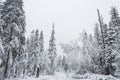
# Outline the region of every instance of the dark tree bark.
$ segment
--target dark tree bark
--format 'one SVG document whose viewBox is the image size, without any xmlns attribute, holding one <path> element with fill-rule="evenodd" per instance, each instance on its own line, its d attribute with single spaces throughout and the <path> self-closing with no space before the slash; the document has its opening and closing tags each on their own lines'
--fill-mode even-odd
<svg viewBox="0 0 120 80">
<path fill-rule="evenodd" d="M 9 55 L 10 53 L 8 49 L 7 61 L 5 63 L 4 74 L 4 78 L 7 78 L 8 76 L 8 70 L 9 62 L 8 64 L 9 60 Z"/>
<path fill-rule="evenodd" d="M 38 66 L 37 68 L 37 72 L 36 77 L 39 77 L 40 68 Z"/>
</svg>

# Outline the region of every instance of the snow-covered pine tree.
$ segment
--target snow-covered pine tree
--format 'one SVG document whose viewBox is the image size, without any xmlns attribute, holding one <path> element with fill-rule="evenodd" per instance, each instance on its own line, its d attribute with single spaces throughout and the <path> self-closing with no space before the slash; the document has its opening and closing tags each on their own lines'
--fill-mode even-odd
<svg viewBox="0 0 120 80">
<path fill-rule="evenodd" d="M 115 65 L 112 65 L 116 63 L 115 62 L 116 55 L 118 55 L 120 47 L 120 18 L 118 13 L 118 9 L 117 11 L 116 7 L 112 7 L 111 10 L 111 19 L 109 23 L 109 27 L 108 40 L 109 54 L 109 56 L 107 58 L 108 61 L 107 62 L 108 64 L 107 65 L 109 68 L 109 73 L 113 75 L 114 75 L 114 73 L 116 69 Z"/>
<path fill-rule="evenodd" d="M 37 30 L 34 31 L 34 29 L 31 33 L 30 39 L 27 41 L 27 45 L 25 46 L 27 46 L 28 60 L 28 74 L 30 75 L 34 75 L 35 77 L 37 69 L 37 68 L 39 64 L 39 31 Z"/>
<path fill-rule="evenodd" d="M 94 52 L 94 51 L 91 41 L 92 43 L 92 36 L 88 35 L 85 30 L 84 32 L 83 30 L 82 37 L 83 35 L 82 40 L 82 44 L 83 42 L 82 48 L 81 48 L 84 59 L 84 61 L 81 66 L 80 68 L 81 68 L 77 73 L 81 74 L 85 74 L 88 70 L 89 72 L 90 65 L 91 67 L 91 62 Z M 90 40 L 90 38 L 91 38 L 91 39 Z M 97 55 L 97 54 L 96 53 L 96 55 Z"/>
<path fill-rule="evenodd" d="M 22 0 L 7 0 L 4 2 L 3 9 L 1 12 L 2 16 L 0 17 L 2 18 L 4 22 L 3 29 L 2 37 L 3 43 L 5 50 L 6 55 L 9 55 L 7 54 L 12 53 L 12 64 L 10 68 L 10 69 L 8 69 L 8 61 L 7 61 L 8 56 L 6 56 L 4 76 L 5 78 L 8 77 L 8 70 L 9 70 L 12 68 L 14 67 L 15 70 L 11 72 L 13 73 L 10 74 L 15 73 L 15 75 L 20 76 L 18 75 L 22 74 L 22 69 L 20 69 L 24 66 L 20 65 L 22 64 L 17 62 L 20 62 L 22 60 L 22 56 L 24 53 L 23 45 L 25 44 L 25 34 L 24 36 L 25 30 L 25 17 L 23 8 L 23 4 Z"/>
<path fill-rule="evenodd" d="M 117 41 L 115 41 L 116 39 L 113 35 L 115 31 L 115 29 L 114 28 L 108 29 L 106 24 L 103 22 L 103 18 L 101 16 L 99 12 L 99 9 L 98 12 L 99 21 L 100 31 L 102 44 L 100 46 L 100 43 L 98 47 L 100 48 L 100 54 L 99 52 L 100 55 L 98 57 L 98 63 L 100 64 L 97 64 L 101 67 L 99 67 L 100 69 L 100 73 L 108 75 L 111 74 L 113 74 L 115 70 L 114 66 L 112 66 L 112 64 L 115 58 L 112 54 L 113 53 L 112 50 L 115 49 L 115 46 L 112 46 L 111 48 L 110 44 L 115 45 L 113 44 Z"/>
<path fill-rule="evenodd" d="M 44 43 L 43 32 L 42 30 L 40 36 L 39 34 L 39 30 L 35 30 L 34 32 L 34 29 L 31 33 L 30 39 L 29 37 L 27 41 L 26 40 L 26 45 L 27 47 L 26 52 L 28 55 L 28 59 L 27 66 L 28 66 L 27 70 L 27 74 L 29 75 L 33 75 L 37 77 L 39 77 L 39 74 L 43 72 L 45 69 L 45 63 L 46 65 L 45 60 L 44 47 Z"/>
<path fill-rule="evenodd" d="M 51 37 L 49 41 L 49 51 L 48 49 L 49 53 L 48 51 L 49 58 L 51 62 L 50 63 L 50 74 L 54 74 L 55 67 L 54 64 L 56 56 L 57 56 L 56 51 L 55 37 L 54 34 L 55 34 L 54 27 L 54 22 L 53 24 L 53 29 L 51 35 Z"/>
<path fill-rule="evenodd" d="M 99 12 L 99 10 L 97 10 L 98 14 L 98 18 L 100 30 L 100 34 L 98 35 L 101 35 L 100 40 L 101 40 L 101 44 L 98 44 L 98 47 L 100 50 L 98 58 L 98 59 L 99 73 L 104 74 L 106 74 L 106 68 L 105 70 L 106 66 L 105 68 L 106 64 L 105 56 L 106 54 L 106 47 L 105 38 L 107 38 L 103 35 L 107 35 L 103 32 L 105 32 L 103 26 L 104 28 L 104 24 L 103 19 Z"/>
<path fill-rule="evenodd" d="M 44 42 L 43 31 L 41 31 L 39 41 L 40 48 L 40 52 L 43 53 L 44 51 Z"/>
<path fill-rule="evenodd" d="M 33 45 L 34 47 L 33 43 L 34 45 L 33 41 L 34 43 L 34 29 L 31 33 L 31 35 L 26 41 L 26 53 L 28 57 L 27 66 L 27 73 L 25 74 L 30 75 L 32 75 L 33 71 L 33 67 L 34 63 L 33 65 L 34 61 L 34 55 L 32 54 L 34 49 Z"/>
<path fill-rule="evenodd" d="M 93 35 L 89 35 L 89 40 L 88 40 L 89 42 L 88 46 L 89 54 L 91 58 L 90 65 L 88 69 L 88 71 L 92 72 L 93 73 L 98 73 L 98 69 L 99 71 L 98 66 L 98 61 L 97 61 L 100 50 L 99 52 L 99 45 L 97 44 L 101 44 L 101 38 L 100 31 L 98 27 L 98 24 L 96 24 L 96 26 L 94 30 L 95 32 L 94 33 L 94 37 L 91 36 Z"/>
<path fill-rule="evenodd" d="M 109 23 L 109 36 L 110 40 L 109 43 L 110 41 L 109 46 L 110 44 L 111 48 L 115 49 L 114 48 L 118 49 L 117 48 L 119 49 L 117 45 L 118 43 L 119 45 L 120 38 L 119 40 L 120 36 L 120 18 L 118 13 L 118 9 L 117 11 L 116 7 L 112 7 L 111 10 L 111 19 Z"/>
<path fill-rule="evenodd" d="M 40 48 L 39 55 L 39 59 L 40 57 L 39 62 L 40 73 L 43 73 L 45 69 L 45 59 L 44 46 L 44 40 L 43 31 L 41 31 L 39 39 L 39 50 Z"/>
<path fill-rule="evenodd" d="M 34 60 L 34 74 L 37 75 L 37 69 L 39 66 L 39 56 L 40 58 L 39 53 L 39 32 L 38 28 L 35 32 L 34 40 L 33 44 L 34 42 L 33 46 L 34 44 L 34 51 L 33 49 L 34 58 L 35 62 Z"/>
</svg>

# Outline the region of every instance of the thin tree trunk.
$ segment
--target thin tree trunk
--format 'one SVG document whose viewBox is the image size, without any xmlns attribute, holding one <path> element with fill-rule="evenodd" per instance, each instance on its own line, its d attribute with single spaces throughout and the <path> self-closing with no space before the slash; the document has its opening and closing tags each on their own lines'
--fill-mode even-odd
<svg viewBox="0 0 120 80">
<path fill-rule="evenodd" d="M 36 77 L 39 77 L 39 74 L 40 70 L 38 66 L 37 68 L 37 72 Z"/>
<path fill-rule="evenodd" d="M 10 53 L 8 49 L 8 51 L 7 60 L 5 64 L 4 74 L 4 78 L 7 78 L 8 76 L 8 72 L 9 60 L 9 55 Z"/>
<path fill-rule="evenodd" d="M 106 63 L 105 64 L 103 59 L 105 57 L 105 48 L 107 47 L 105 45 L 104 33 L 103 33 L 103 20 L 100 14 L 99 9 L 97 9 L 97 12 L 98 12 L 98 17 L 99 19 L 98 20 L 100 25 L 100 29 L 101 29 L 101 35 L 102 35 L 102 49 L 104 50 L 102 52 L 103 52 L 103 54 L 100 53 L 100 57 L 101 57 L 100 62 L 101 62 L 101 67 L 102 67 L 101 69 L 102 69 L 102 74 L 105 74 L 106 72 L 109 73 L 109 70 L 106 70 L 107 67 L 106 67 Z M 104 68 L 103 66 L 105 65 L 105 69 Z M 105 71 L 104 71 L 105 70 Z M 104 72 L 105 72 L 105 73 Z"/>
<path fill-rule="evenodd" d="M 98 18 L 99 22 L 101 31 L 102 36 L 103 48 L 104 50 L 105 48 L 105 42 L 103 32 L 103 28 L 102 28 L 103 26 L 103 22 L 102 22 L 100 14 L 99 9 L 97 9 L 99 20 Z"/>
</svg>

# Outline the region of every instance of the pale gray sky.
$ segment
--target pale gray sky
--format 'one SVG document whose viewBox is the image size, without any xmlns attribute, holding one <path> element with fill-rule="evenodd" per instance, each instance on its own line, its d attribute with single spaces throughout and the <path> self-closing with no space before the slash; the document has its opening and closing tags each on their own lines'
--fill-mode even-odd
<svg viewBox="0 0 120 80">
<path fill-rule="evenodd" d="M 67 42 L 68 43 L 69 41 L 74 39 L 77 38 L 79 33 L 84 29 L 89 33 L 93 33 L 94 25 L 98 18 L 97 17 L 97 13 L 96 9 L 99 8 L 102 15 L 103 15 L 105 23 L 106 22 L 107 22 L 110 17 L 109 15 L 110 7 L 112 6 L 116 6 L 120 11 L 120 0 L 23 0 L 24 2 L 24 6 L 26 14 L 26 19 L 27 23 L 26 30 L 26 36 L 29 36 L 31 31 L 34 29 L 39 29 L 40 31 L 43 30 L 44 32 L 44 37 L 46 45 L 48 45 L 48 42 L 50 37 L 52 26 L 53 21 L 55 24 L 55 29 L 56 35 L 55 33 L 56 38 L 56 42 L 59 49 L 59 43 L 63 43 Z"/>
</svg>

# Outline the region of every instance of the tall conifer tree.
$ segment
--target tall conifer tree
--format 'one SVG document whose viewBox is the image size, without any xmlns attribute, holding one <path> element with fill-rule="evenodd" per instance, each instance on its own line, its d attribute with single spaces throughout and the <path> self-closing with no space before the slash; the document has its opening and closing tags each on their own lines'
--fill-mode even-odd
<svg viewBox="0 0 120 80">
<path fill-rule="evenodd" d="M 22 56 L 24 52 L 23 46 L 25 43 L 25 24 L 26 26 L 25 20 L 25 16 L 24 12 L 25 13 L 23 9 L 23 4 L 22 0 L 6 0 L 4 3 L 3 10 L 1 12 L 2 16 L 0 17 L 2 18 L 4 22 L 3 29 L 2 37 L 4 46 L 5 48 L 5 52 L 7 56 L 6 55 L 5 65 L 4 77 L 8 77 L 8 68 L 9 64 L 8 66 L 9 59 L 8 58 L 10 57 L 8 57 L 11 52 L 12 54 L 12 58 L 13 62 L 11 66 L 11 67 L 16 65 L 16 69 L 15 72 L 12 72 L 18 75 L 20 75 L 21 69 L 23 66 L 22 67 L 21 63 L 18 65 L 14 64 L 18 61 L 21 61 L 22 60 Z"/>
<path fill-rule="evenodd" d="M 51 37 L 49 43 L 49 58 L 51 62 L 50 67 L 51 69 L 50 74 L 54 74 L 54 62 L 57 55 L 56 53 L 56 49 L 55 38 L 54 33 L 55 35 L 54 26 L 54 22 L 53 24 L 53 31 L 52 29 Z"/>
</svg>

